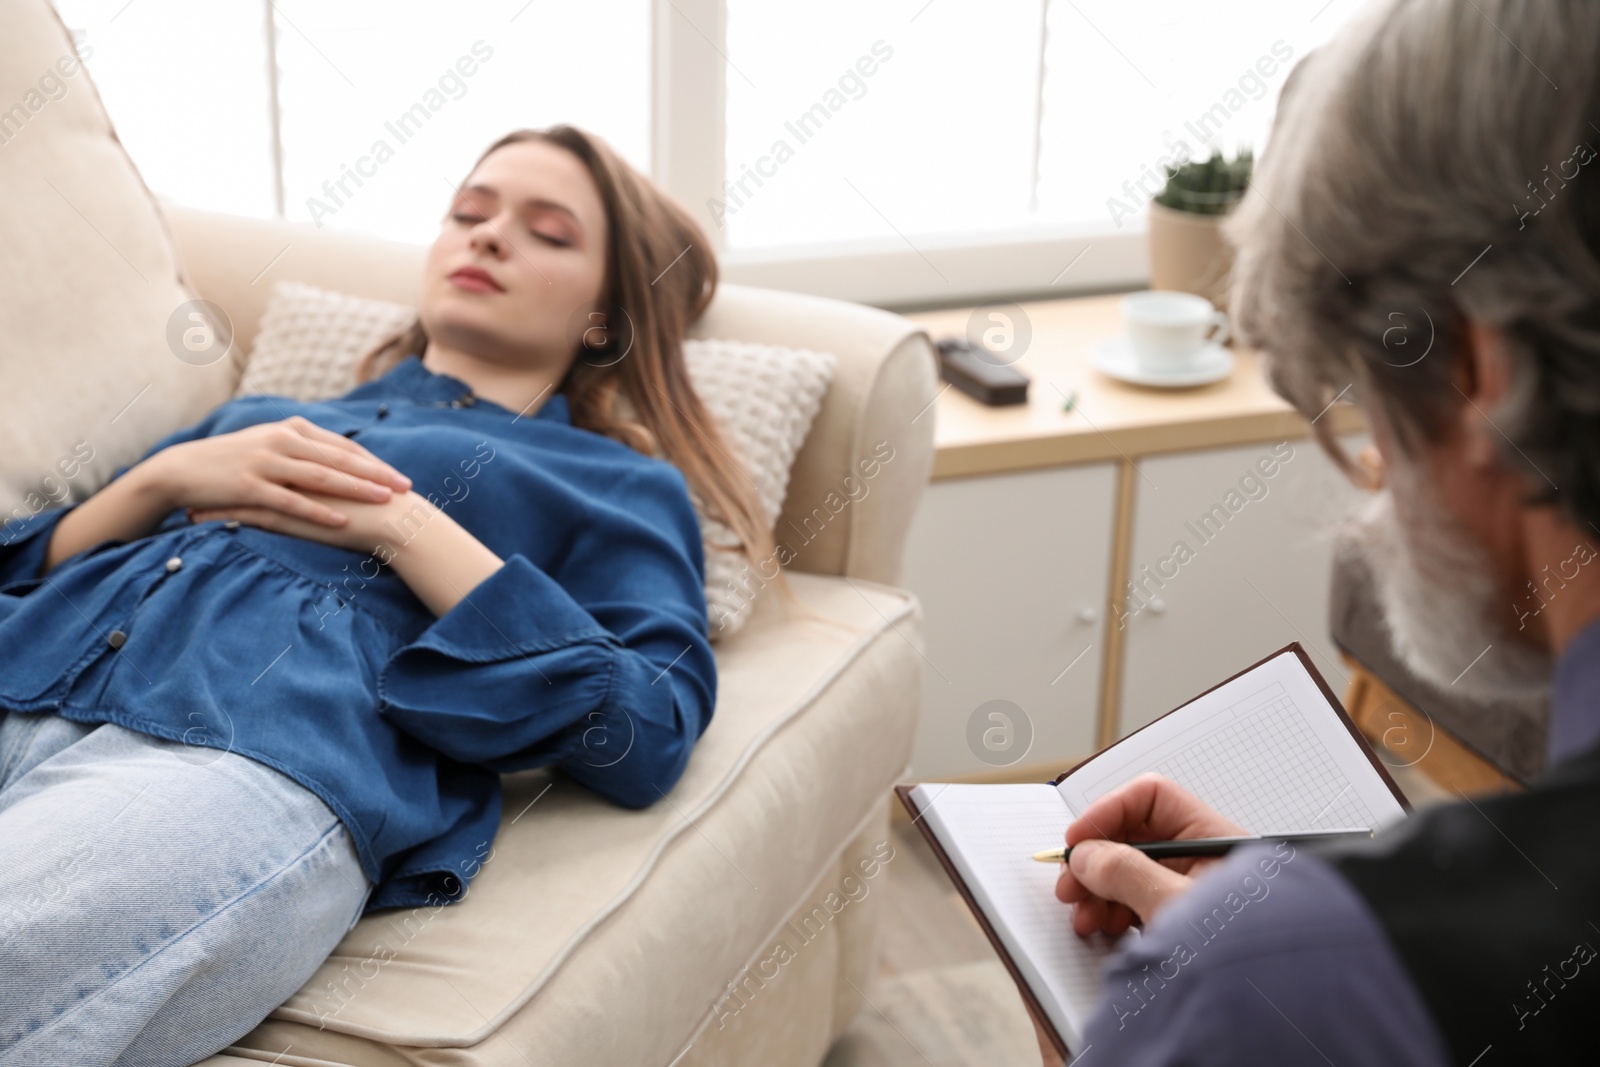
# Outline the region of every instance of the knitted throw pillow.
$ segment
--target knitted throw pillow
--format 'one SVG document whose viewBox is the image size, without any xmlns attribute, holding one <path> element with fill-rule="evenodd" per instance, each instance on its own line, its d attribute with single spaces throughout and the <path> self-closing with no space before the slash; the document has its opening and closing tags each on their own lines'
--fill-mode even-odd
<svg viewBox="0 0 1600 1067">
<path fill-rule="evenodd" d="M 396 303 L 356 297 L 298 282 L 280 281 L 273 286 L 235 395 L 267 394 L 288 397 L 304 402 L 338 397 L 356 386 L 355 373 L 360 357 L 384 337 L 408 326 L 416 317 L 415 309 Z"/>
<path fill-rule="evenodd" d="M 740 462 L 759 499 L 768 530 L 774 526 L 781 511 L 793 462 L 816 416 L 833 375 L 836 359 L 831 353 L 719 339 L 689 339 L 684 342 L 685 360 L 692 386 L 722 430 L 732 458 Z M 303 283 L 279 281 L 274 285 L 235 395 L 272 394 L 307 402 L 339 396 L 356 386 L 355 369 L 361 356 L 385 336 L 412 323 L 416 309 L 404 305 L 339 293 Z M 716 641 L 743 629 L 763 582 L 741 554 L 716 548 L 736 540 L 726 525 L 708 517 L 702 500 L 690 493 L 705 543 L 706 589 L 711 640 Z M 778 561 L 763 561 L 759 570 L 770 573 Z"/>
<path fill-rule="evenodd" d="M 837 363 L 834 354 L 732 340 L 690 339 L 683 344 L 690 381 L 712 417 L 716 420 L 736 460 L 741 460 L 758 495 L 766 528 L 772 531 L 781 512 L 793 462 L 818 413 Z M 693 499 L 706 545 L 706 588 L 712 640 L 728 636 L 744 627 L 764 579 L 775 575 L 779 559 L 762 560 L 753 571 L 743 554 L 713 547 L 736 542 L 730 529 L 707 516 L 701 501 Z"/>
</svg>

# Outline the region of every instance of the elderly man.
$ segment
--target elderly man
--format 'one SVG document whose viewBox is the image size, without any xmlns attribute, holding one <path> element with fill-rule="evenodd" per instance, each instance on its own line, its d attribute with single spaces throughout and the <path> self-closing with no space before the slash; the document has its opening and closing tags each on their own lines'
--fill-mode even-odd
<svg viewBox="0 0 1600 1067">
<path fill-rule="evenodd" d="M 1600 386 L 1600 4 L 1535 0 L 1380 0 L 1292 72 L 1255 184 L 1227 229 L 1238 249 L 1233 314 L 1247 340 L 1267 351 L 1274 387 L 1310 418 L 1340 396 L 1356 400 L 1371 426 L 1384 489 L 1353 525 L 1372 562 L 1395 648 L 1416 673 L 1456 690 L 1512 698 L 1550 688 L 1549 770 L 1528 793 L 1437 805 L 1360 845 L 1299 850 L 1274 870 L 1270 893 L 1209 942 L 1193 932 L 1272 852 L 1254 845 L 1218 861 L 1159 864 L 1117 842 L 1078 844 L 1094 838 L 1213 836 L 1238 830 L 1175 784 L 1150 775 L 1103 798 L 1067 831 L 1075 850 L 1056 887 L 1079 933 L 1143 923 L 1143 936 L 1117 954 L 1080 1056 L 1087 1064 L 1291 1064 L 1478 1065 L 1595 1062 L 1594 1011 L 1600 1000 L 1600 568 Z M 1324 432 L 1322 442 L 1353 476 L 1362 473 Z"/>
</svg>

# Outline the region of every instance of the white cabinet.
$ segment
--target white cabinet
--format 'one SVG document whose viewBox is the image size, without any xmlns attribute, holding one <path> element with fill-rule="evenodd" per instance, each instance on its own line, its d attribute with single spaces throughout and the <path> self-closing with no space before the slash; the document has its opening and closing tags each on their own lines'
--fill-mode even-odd
<svg viewBox="0 0 1600 1067">
<path fill-rule="evenodd" d="M 1328 604 L 1334 527 L 1366 494 L 1351 485 L 1311 438 L 1290 441 L 1149 457 L 1139 461 L 1129 574 L 1138 592 L 1124 623 L 1119 736 L 1134 730 L 1289 642 L 1299 640 L 1336 693 L 1341 693 L 1346 676 L 1328 632 Z M 1350 435 L 1341 441 L 1352 455 L 1366 443 L 1364 435 Z"/>
<path fill-rule="evenodd" d="M 928 486 L 910 531 L 901 582 L 921 598 L 925 614 L 923 707 L 913 757 L 914 774 L 922 778 L 978 774 L 1004 767 L 1079 759 L 1094 749 L 1114 516 L 1116 473 L 1114 464 L 1098 464 L 939 481 Z"/>
</svg>

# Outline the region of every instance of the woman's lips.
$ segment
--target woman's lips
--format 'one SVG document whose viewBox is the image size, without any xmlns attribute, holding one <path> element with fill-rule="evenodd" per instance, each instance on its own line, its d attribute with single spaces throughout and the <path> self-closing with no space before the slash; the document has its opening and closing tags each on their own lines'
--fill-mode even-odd
<svg viewBox="0 0 1600 1067">
<path fill-rule="evenodd" d="M 484 272 L 471 269 L 461 269 L 451 274 L 448 279 L 460 288 L 483 292 L 505 292 L 494 280 Z"/>
</svg>

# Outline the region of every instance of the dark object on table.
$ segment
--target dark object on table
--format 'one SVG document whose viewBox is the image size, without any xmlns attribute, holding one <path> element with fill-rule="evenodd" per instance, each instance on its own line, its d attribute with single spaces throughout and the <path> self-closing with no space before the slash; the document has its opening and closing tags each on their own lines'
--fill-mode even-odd
<svg viewBox="0 0 1600 1067">
<path fill-rule="evenodd" d="M 993 406 L 1000 406 L 1026 403 L 1030 378 L 1014 368 L 999 362 L 997 357 L 964 336 L 953 336 L 936 341 L 941 376 L 958 389 L 982 403 Z"/>
</svg>

